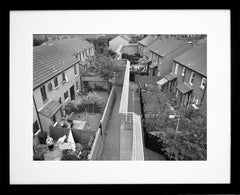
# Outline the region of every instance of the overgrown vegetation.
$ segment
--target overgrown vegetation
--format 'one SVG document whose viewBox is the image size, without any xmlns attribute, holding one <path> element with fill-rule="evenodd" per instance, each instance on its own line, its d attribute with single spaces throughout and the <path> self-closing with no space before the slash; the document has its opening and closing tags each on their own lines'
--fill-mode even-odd
<svg viewBox="0 0 240 195">
<path fill-rule="evenodd" d="M 143 93 L 144 114 L 146 118 L 144 122 L 145 126 L 145 131 L 150 132 L 154 131 L 159 138 L 159 142 L 161 142 L 162 147 L 161 149 L 167 158 L 173 160 L 206 160 L 207 156 L 207 134 L 206 129 L 207 123 L 206 114 L 206 104 L 200 105 L 198 110 L 194 109 L 191 105 L 189 108 L 183 107 L 178 110 L 171 110 L 172 101 L 168 99 L 165 93 L 161 92 L 160 93 L 155 90 L 151 90 Z M 174 116 L 173 118 L 170 118 L 170 114 Z"/>
</svg>

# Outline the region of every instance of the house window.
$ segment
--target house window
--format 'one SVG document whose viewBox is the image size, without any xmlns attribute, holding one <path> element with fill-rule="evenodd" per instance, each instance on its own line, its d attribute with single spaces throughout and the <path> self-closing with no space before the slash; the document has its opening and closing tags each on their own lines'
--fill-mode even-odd
<svg viewBox="0 0 240 195">
<path fill-rule="evenodd" d="M 58 102 L 61 104 L 62 104 L 61 97 L 60 97 Z"/>
<path fill-rule="evenodd" d="M 52 91 L 53 89 L 51 81 L 49 84 L 48 82 L 48 91 Z"/>
<path fill-rule="evenodd" d="M 40 89 L 41 93 L 43 102 L 47 100 L 46 90 L 45 89 L 45 85 L 43 85 L 43 87 L 42 85 Z"/>
<path fill-rule="evenodd" d="M 37 120 L 33 123 L 33 134 L 35 134 L 40 130 Z"/>
<path fill-rule="evenodd" d="M 202 79 L 201 83 L 200 88 L 204 89 L 206 84 L 206 78 L 202 78 Z"/>
<path fill-rule="evenodd" d="M 66 82 L 66 77 L 64 71 L 62 74 L 62 84 Z"/>
<path fill-rule="evenodd" d="M 196 73 L 192 72 L 190 77 L 189 84 L 192 85 L 193 85 L 193 83 L 195 78 L 195 74 Z"/>
<path fill-rule="evenodd" d="M 52 120 L 53 120 L 53 124 L 57 123 L 56 122 L 56 118 L 55 115 L 53 115 Z"/>
<path fill-rule="evenodd" d="M 177 74 L 178 68 L 178 64 L 176 63 L 175 68 L 175 72 L 174 72 L 176 76 Z"/>
<path fill-rule="evenodd" d="M 76 64 L 74 66 L 74 75 L 76 76 L 77 75 Z"/>
<path fill-rule="evenodd" d="M 57 88 L 58 86 L 58 80 L 56 76 L 54 79 L 54 87 Z"/>
<path fill-rule="evenodd" d="M 67 90 L 64 94 L 64 100 L 66 101 L 68 99 L 69 95 L 68 96 L 68 92 Z"/>
<path fill-rule="evenodd" d="M 183 67 L 182 72 L 182 76 L 186 75 L 185 74 L 186 69 L 187 68 Z"/>
<path fill-rule="evenodd" d="M 78 85 L 78 80 L 76 83 L 76 91 L 78 91 L 79 90 Z"/>
</svg>

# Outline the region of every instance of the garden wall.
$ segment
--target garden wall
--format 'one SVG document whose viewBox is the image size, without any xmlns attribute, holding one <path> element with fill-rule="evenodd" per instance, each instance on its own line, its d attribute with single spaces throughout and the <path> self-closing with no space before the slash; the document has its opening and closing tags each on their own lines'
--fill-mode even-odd
<svg viewBox="0 0 240 195">
<path fill-rule="evenodd" d="M 116 94 L 115 90 L 115 86 L 113 86 L 110 93 L 108 100 L 103 113 L 102 117 L 100 121 L 100 123 L 102 126 L 103 131 L 105 130 L 107 122 L 109 118 L 109 114 L 111 113 L 112 105 L 114 102 L 114 101 Z"/>
<path fill-rule="evenodd" d="M 93 143 L 91 151 L 88 157 L 89 160 L 96 160 L 100 159 L 98 158 L 101 148 L 103 137 L 102 135 L 101 137 L 100 127 L 97 131 L 96 133 L 95 131 L 95 136 L 94 143 Z"/>
<path fill-rule="evenodd" d="M 50 126 L 50 137 L 52 137 L 54 141 L 58 141 L 59 138 L 65 136 L 63 135 L 67 135 L 68 136 L 70 131 L 71 130 L 67 128 L 57 127 Z"/>
<path fill-rule="evenodd" d="M 90 130 L 86 130 L 72 129 L 72 133 L 75 143 L 86 144 L 87 144 L 92 136 L 95 136 L 96 131 Z"/>
<path fill-rule="evenodd" d="M 146 83 L 151 83 L 157 85 L 157 83 L 160 79 L 161 80 L 162 77 L 156 76 L 141 76 L 136 74 L 135 77 L 135 81 L 136 83 L 140 82 L 141 84 L 142 85 Z"/>
</svg>

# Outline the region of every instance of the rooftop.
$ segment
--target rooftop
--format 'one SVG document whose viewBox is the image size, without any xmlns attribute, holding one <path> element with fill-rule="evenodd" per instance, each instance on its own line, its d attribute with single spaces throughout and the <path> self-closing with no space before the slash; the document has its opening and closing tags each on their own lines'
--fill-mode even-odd
<svg viewBox="0 0 240 195">
<path fill-rule="evenodd" d="M 187 42 L 181 40 L 177 40 L 172 38 L 168 38 L 170 39 L 162 40 L 162 41 L 158 39 L 158 41 L 153 42 L 150 46 L 150 50 L 151 50 L 156 53 L 160 55 L 160 56 L 164 56 L 183 46 L 187 44 Z"/>
<path fill-rule="evenodd" d="M 94 46 L 82 38 L 77 37 L 75 38 L 70 38 L 62 40 L 50 41 L 42 45 L 33 47 L 33 88 L 35 88 L 39 86 L 51 78 L 57 75 L 66 69 L 78 62 L 76 58 L 73 54 L 84 50 L 92 47 Z"/>
<path fill-rule="evenodd" d="M 140 41 L 138 42 L 141 44 L 145 46 L 147 46 L 154 42 L 155 41 L 160 39 L 157 38 L 152 36 L 148 36 L 146 37 Z"/>
<path fill-rule="evenodd" d="M 194 71 L 199 73 L 204 76 L 207 76 L 207 61 L 206 56 L 207 58 L 207 52 L 206 43 L 201 43 L 203 44 L 194 47 L 189 50 L 181 55 L 180 55 L 173 60 L 193 70 Z"/>
</svg>

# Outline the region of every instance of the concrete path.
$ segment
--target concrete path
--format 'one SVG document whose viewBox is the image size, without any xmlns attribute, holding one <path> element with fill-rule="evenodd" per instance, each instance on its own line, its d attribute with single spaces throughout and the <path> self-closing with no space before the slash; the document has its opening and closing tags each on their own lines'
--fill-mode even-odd
<svg viewBox="0 0 240 195">
<path fill-rule="evenodd" d="M 116 86 L 116 98 L 115 103 L 113 107 L 110 123 L 107 131 L 107 135 L 105 138 L 103 146 L 103 151 L 101 156 L 101 160 L 120 160 L 120 128 L 121 122 L 120 118 L 119 109 L 122 91 L 122 86 Z"/>
</svg>

